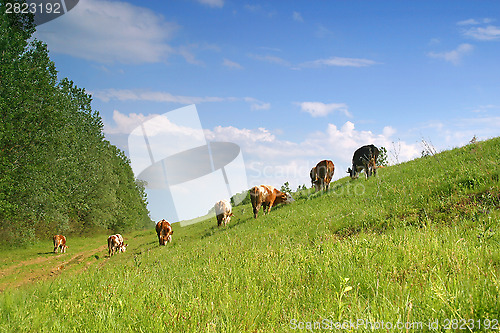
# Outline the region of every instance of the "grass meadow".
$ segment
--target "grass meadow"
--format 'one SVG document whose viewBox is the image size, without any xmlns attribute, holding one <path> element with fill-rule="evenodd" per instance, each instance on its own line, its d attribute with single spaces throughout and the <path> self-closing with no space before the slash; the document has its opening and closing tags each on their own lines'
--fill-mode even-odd
<svg viewBox="0 0 500 333">
<path fill-rule="evenodd" d="M 500 331 L 500 137 L 381 169 L 369 181 L 344 178 L 332 183 L 328 193 L 314 193 L 310 189 L 294 194 L 296 203 L 274 208 L 271 213 L 254 219 L 250 205 L 233 207 L 234 216 L 228 226 L 217 228 L 215 218 L 184 227 L 174 224 L 173 242 L 164 247 L 159 247 L 154 229 L 124 235 L 129 246 L 126 253 L 108 258 L 105 248 L 105 237 L 75 241 L 87 255 L 82 257 L 82 268 L 13 288 L 8 288 L 0 294 L 0 332 L 60 332 L 67 331 L 90 332 L 118 331 L 133 332 L 251 332 L 340 331 L 350 332 L 381 331 Z M 1 250 L 0 256 L 14 258 L 9 261 L 0 261 L 1 270 L 27 258 L 50 257 L 51 244 L 42 251 L 39 244 L 29 249 Z M 68 239 L 70 247 L 64 256 L 71 257 L 75 250 Z"/>
</svg>

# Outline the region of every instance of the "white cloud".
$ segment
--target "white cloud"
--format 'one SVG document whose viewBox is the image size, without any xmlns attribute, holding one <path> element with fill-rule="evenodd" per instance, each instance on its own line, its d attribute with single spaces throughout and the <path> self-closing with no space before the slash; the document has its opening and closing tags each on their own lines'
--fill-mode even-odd
<svg viewBox="0 0 500 333">
<path fill-rule="evenodd" d="M 186 61 L 187 62 L 194 65 L 198 65 L 201 66 L 205 64 L 202 61 L 198 60 L 192 51 L 193 49 L 198 47 L 195 45 L 185 45 L 183 46 L 179 46 L 174 52 L 177 54 L 181 55 Z"/>
<path fill-rule="evenodd" d="M 471 118 L 460 118 L 450 119 L 445 122 L 439 121 L 431 121 L 410 131 L 414 133 L 419 133 L 420 136 L 431 137 L 436 144 L 437 151 L 465 145 L 475 136 L 480 140 L 483 140 L 499 136 L 500 134 L 500 116 L 482 116 L 478 114 Z"/>
<path fill-rule="evenodd" d="M 316 37 L 321 38 L 333 37 L 335 34 L 334 32 L 330 30 L 326 27 L 322 25 L 318 25 L 315 35 Z"/>
<path fill-rule="evenodd" d="M 185 96 L 173 95 L 167 92 L 161 92 L 137 90 L 119 89 L 107 89 L 103 90 L 99 90 L 92 93 L 93 96 L 105 102 L 112 100 L 127 101 L 142 101 L 165 102 L 184 104 L 197 104 L 207 102 L 218 102 L 235 100 L 235 98 L 213 97 L 207 96 L 209 97 Z"/>
<path fill-rule="evenodd" d="M 254 110 L 269 110 L 271 106 L 271 104 L 269 103 L 255 103 L 251 105 L 251 109 Z"/>
<path fill-rule="evenodd" d="M 468 19 L 466 20 L 465 20 L 457 22 L 457 25 L 476 25 L 481 23 L 479 22 L 475 19 Z"/>
<path fill-rule="evenodd" d="M 329 66 L 350 67 L 362 67 L 371 66 L 377 64 L 375 61 L 367 59 L 353 58 L 336 57 L 332 57 L 327 59 L 320 59 L 312 61 L 306 62 L 300 65 L 302 67 L 320 67 Z"/>
<path fill-rule="evenodd" d="M 454 50 L 446 52 L 442 52 L 438 53 L 434 52 L 430 52 L 429 51 L 428 56 L 432 58 L 442 59 L 455 65 L 459 65 L 461 61 L 464 56 L 472 51 L 474 48 L 471 44 L 467 44 L 465 43 L 460 45 Z"/>
<path fill-rule="evenodd" d="M 304 62 L 298 65 L 294 65 L 290 62 L 280 57 L 275 56 L 271 55 L 265 55 L 249 54 L 249 58 L 250 57 L 257 60 L 275 64 L 295 69 L 309 68 L 320 67 L 335 66 L 340 67 L 365 67 L 375 65 L 379 63 L 369 59 L 351 58 L 337 57 L 333 57 L 326 59 L 321 59 L 310 61 Z"/>
<path fill-rule="evenodd" d="M 105 102 L 108 102 L 112 100 L 125 101 L 143 101 L 165 103 L 176 103 L 185 105 L 206 103 L 211 102 L 233 102 L 242 101 L 250 104 L 251 110 L 269 110 L 272 104 L 264 102 L 252 97 L 227 97 L 207 96 L 203 97 L 197 96 L 188 96 L 174 95 L 167 92 L 157 91 L 122 89 L 104 89 L 90 92 L 93 97 Z"/>
<path fill-rule="evenodd" d="M 436 38 L 432 38 L 429 42 L 429 45 L 437 45 L 441 43 L 440 39 Z"/>
<path fill-rule="evenodd" d="M 471 111 L 474 113 L 485 113 L 489 111 L 487 110 L 496 110 L 500 109 L 500 106 L 495 105 L 491 104 L 487 104 L 489 105 L 480 105 L 476 107 Z"/>
<path fill-rule="evenodd" d="M 113 110 L 113 120 L 116 126 L 112 126 L 105 122 L 103 131 L 107 134 L 128 134 L 138 126 L 142 123 L 153 118 L 158 115 L 152 115 L 146 116 L 142 114 L 131 113 L 127 115 L 121 113 L 117 110 Z"/>
<path fill-rule="evenodd" d="M 270 10 L 268 5 L 262 6 L 258 4 L 256 5 L 252 5 L 246 4 L 244 7 L 244 9 L 250 12 L 260 15 L 270 18 L 271 18 L 277 13 L 273 10 Z"/>
<path fill-rule="evenodd" d="M 268 130 L 264 128 L 258 128 L 253 130 L 249 129 L 241 129 L 231 126 L 226 127 L 218 126 L 211 130 L 205 130 L 205 135 L 208 141 L 222 141 L 240 143 L 244 144 L 246 146 L 257 143 L 257 142 L 266 143 L 272 142 L 276 140 L 276 137 Z"/>
<path fill-rule="evenodd" d="M 500 39 L 500 27 L 490 25 L 486 27 L 474 27 L 464 31 L 463 33 L 465 36 L 470 37 L 474 39 L 485 41 L 496 40 Z"/>
<path fill-rule="evenodd" d="M 290 67 L 291 65 L 292 64 L 288 61 L 279 57 L 270 55 L 260 55 L 250 54 L 249 56 L 252 58 L 257 60 L 266 62 L 276 64 L 283 66 Z"/>
<path fill-rule="evenodd" d="M 193 128 L 196 126 L 184 126 L 171 122 L 168 116 L 155 114 L 145 115 L 141 113 L 131 113 L 127 115 L 122 113 L 117 110 L 113 110 L 113 119 L 114 125 L 105 122 L 103 131 L 107 134 L 129 134 L 139 126 L 149 120 L 154 119 L 154 122 L 148 123 L 148 136 L 155 136 L 160 135 L 163 133 L 168 133 L 180 137 L 195 137 L 198 141 L 203 134 L 202 129 Z"/>
<path fill-rule="evenodd" d="M 251 104 L 251 110 L 266 110 L 270 109 L 271 105 L 270 103 L 266 103 L 251 97 L 245 97 L 243 100 L 246 102 Z"/>
<path fill-rule="evenodd" d="M 475 19 L 469 19 L 457 22 L 457 25 L 465 26 L 466 25 L 472 25 L 487 24 L 492 22 L 494 20 L 489 18 L 488 18 L 484 18 L 479 20 Z"/>
<path fill-rule="evenodd" d="M 160 15 L 151 10 L 124 2 L 103 0 L 86 0 L 80 2 L 73 10 L 57 19 L 38 27 L 35 37 L 45 41 L 51 51 L 102 63 L 111 63 L 115 62 L 128 63 L 152 63 L 164 61 L 174 50 L 167 42 L 173 35 L 178 28 L 176 24 L 168 22 Z"/>
<path fill-rule="evenodd" d="M 223 61 L 223 65 L 229 68 L 234 69 L 243 69 L 243 67 L 238 63 L 225 58 Z"/>
<path fill-rule="evenodd" d="M 314 117 L 324 117 L 331 113 L 338 111 L 350 117 L 353 116 L 349 112 L 346 103 L 333 103 L 327 104 L 319 102 L 302 102 L 298 103 L 303 111 L 310 114 Z"/>
<path fill-rule="evenodd" d="M 198 0 L 198 2 L 204 5 L 209 5 L 207 6 L 221 8 L 224 6 L 224 0 Z"/>
<path fill-rule="evenodd" d="M 299 12 L 294 11 L 293 14 L 293 19 L 298 22 L 304 22 L 304 20 L 302 16 Z"/>
</svg>

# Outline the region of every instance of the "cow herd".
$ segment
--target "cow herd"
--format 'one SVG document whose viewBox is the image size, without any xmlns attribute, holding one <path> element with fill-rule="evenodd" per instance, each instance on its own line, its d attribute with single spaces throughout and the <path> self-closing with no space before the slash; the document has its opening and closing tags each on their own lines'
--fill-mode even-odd
<svg viewBox="0 0 500 333">
<path fill-rule="evenodd" d="M 257 218 L 259 210 L 262 206 L 264 214 L 269 213 L 272 207 L 281 203 L 291 203 L 295 201 L 290 194 L 281 191 L 269 185 L 261 185 L 255 186 L 249 190 L 254 217 Z M 361 147 L 354 152 L 352 163 L 352 167 L 347 170 L 351 178 L 355 179 L 359 177 L 360 172 L 364 170 L 366 179 L 373 174 L 376 175 L 376 163 L 379 153 L 378 148 L 373 145 L 367 145 Z M 322 160 L 316 166 L 311 169 L 310 174 L 311 182 L 316 191 L 328 190 L 336 168 L 331 160 Z M 215 204 L 215 208 L 217 219 L 217 225 L 226 224 L 233 215 L 230 203 L 226 200 L 221 200 Z"/>
<path fill-rule="evenodd" d="M 261 206 L 263 209 L 264 214 L 269 213 L 272 207 L 278 204 L 283 203 L 287 204 L 295 201 L 290 194 L 280 191 L 269 185 L 253 186 L 249 191 L 254 217 L 256 219 Z M 354 152 L 352 160 L 352 167 L 348 168 L 347 172 L 352 179 L 357 179 L 360 173 L 364 170 L 366 179 L 372 175 L 376 175 L 376 162 L 379 155 L 379 149 L 372 144 L 361 147 Z M 311 182 L 317 192 L 329 189 L 329 185 L 334 175 L 335 167 L 332 161 L 328 160 L 322 160 L 316 166 L 311 169 L 310 174 Z M 220 200 L 214 206 L 218 227 L 223 226 L 230 222 L 231 217 L 233 216 L 231 204 L 228 200 Z M 156 224 L 156 229 L 159 245 L 165 245 L 172 241 L 173 230 L 171 224 L 163 219 Z M 120 234 L 116 234 L 108 237 L 108 251 L 110 256 L 116 253 L 125 252 L 127 245 Z M 65 236 L 59 235 L 55 235 L 53 238 L 55 254 L 59 248 L 61 253 L 65 253 L 67 248 Z"/>
</svg>

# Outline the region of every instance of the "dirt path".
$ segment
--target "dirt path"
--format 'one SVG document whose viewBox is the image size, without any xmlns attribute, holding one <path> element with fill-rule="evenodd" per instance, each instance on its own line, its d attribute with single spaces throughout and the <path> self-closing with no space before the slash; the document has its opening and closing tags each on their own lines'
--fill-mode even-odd
<svg viewBox="0 0 500 333">
<path fill-rule="evenodd" d="M 74 268 L 78 272 L 86 269 L 93 264 L 99 262 L 96 255 L 104 251 L 108 246 L 104 245 L 88 250 L 84 250 L 74 254 L 65 260 L 61 261 L 61 257 L 66 257 L 69 253 L 45 257 L 40 257 L 33 259 L 20 262 L 0 271 L 0 279 L 13 275 L 16 276 L 15 279 L 9 279 L 9 281 L 0 282 L 0 292 L 11 288 L 15 288 L 37 281 L 53 278 L 62 274 L 70 268 L 74 274 Z M 81 265 L 84 261 L 86 265 Z"/>
</svg>

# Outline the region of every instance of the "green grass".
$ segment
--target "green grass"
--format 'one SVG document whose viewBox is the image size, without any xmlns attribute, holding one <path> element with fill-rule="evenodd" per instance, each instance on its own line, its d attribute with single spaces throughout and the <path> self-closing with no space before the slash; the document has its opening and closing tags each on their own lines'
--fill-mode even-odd
<svg viewBox="0 0 500 333">
<path fill-rule="evenodd" d="M 38 332 L 86 331 L 95 332 L 114 330 L 141 332 L 279 332 L 311 327 L 310 331 L 321 331 L 319 327 L 335 329 L 334 323 L 360 323 L 357 328 L 347 326 L 345 331 L 370 331 L 369 323 L 409 323 L 409 331 L 430 331 L 433 326 L 417 326 L 438 321 L 440 331 L 444 331 L 445 324 L 459 323 L 467 331 L 480 331 L 500 320 L 500 198 L 499 181 L 500 139 L 497 138 L 379 170 L 377 177 L 352 181 L 344 178 L 332 183 L 330 193 L 321 194 L 307 190 L 295 195 L 296 202 L 291 205 L 276 207 L 270 214 L 253 219 L 250 205 L 233 208 L 236 216 L 226 228 L 217 228 L 215 219 L 182 227 L 174 223 L 173 243 L 160 248 L 153 229 L 123 236 L 130 245 L 126 253 L 108 259 L 103 253 L 93 259 L 96 263 L 78 274 L 61 274 L 57 278 L 16 289 L 10 289 L 0 294 L 0 331 L 20 331 L 27 327 Z M 15 261 L 29 254 L 24 250 L 10 250 Z M 469 330 L 463 324 L 467 320 L 474 320 L 474 327 Z M 104 243 L 95 238 L 95 247 Z"/>
</svg>

